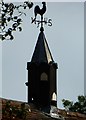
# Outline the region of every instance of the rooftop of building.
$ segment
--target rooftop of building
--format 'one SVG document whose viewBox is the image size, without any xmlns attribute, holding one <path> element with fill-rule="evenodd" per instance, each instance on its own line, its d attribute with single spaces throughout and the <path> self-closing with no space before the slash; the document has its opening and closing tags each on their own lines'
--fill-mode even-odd
<svg viewBox="0 0 86 120">
<path fill-rule="evenodd" d="M 27 104 L 25 101 L 25 103 L 21 101 L 17 101 L 11 100 L 0 98 L 0 119 L 2 115 L 2 120 L 23 120 L 24 118 L 21 117 L 21 113 L 19 118 L 19 114 L 17 114 L 22 112 L 18 112 L 22 110 L 20 109 L 23 109 L 23 115 L 26 108 L 27 111 L 26 113 L 26 117 L 25 119 L 28 120 L 28 119 L 31 120 L 61 120 L 63 119 L 50 117 L 49 115 L 48 115 L 39 110 L 37 110 L 37 108 L 32 104 Z M 66 111 L 62 109 L 58 109 L 57 107 L 57 115 L 58 115 L 63 118 L 64 118 L 64 120 L 86 120 L 86 115 L 75 112 Z M 20 107 L 22 106 L 20 105 L 23 105 L 23 103 L 25 104 L 24 109 Z M 10 104 L 8 104 L 9 102 L 10 100 Z M 9 111 L 13 110 L 12 111 L 12 112 Z"/>
</svg>

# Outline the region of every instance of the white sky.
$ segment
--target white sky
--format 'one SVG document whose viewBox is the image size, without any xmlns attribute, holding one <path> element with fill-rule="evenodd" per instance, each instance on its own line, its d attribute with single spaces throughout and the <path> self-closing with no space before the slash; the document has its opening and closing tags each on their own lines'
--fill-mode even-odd
<svg viewBox="0 0 86 120">
<path fill-rule="evenodd" d="M 51 18 L 53 22 L 53 26 L 49 27 L 45 26 L 45 35 L 55 62 L 57 62 L 59 66 L 58 73 L 58 106 L 62 108 L 61 100 L 64 98 L 69 99 L 75 101 L 77 96 L 83 94 L 84 92 L 84 3 L 76 3 L 74 2 L 70 3 L 66 2 L 58 3 L 60 2 L 54 3 L 55 2 L 51 3 L 47 3 L 47 12 L 45 15 L 45 17 Z M 16 40 L 12 41 L 3 41 L 2 54 L 2 60 L 0 63 L 2 62 L 2 68 L 3 88 L 3 97 L 8 98 L 26 101 L 27 98 L 26 87 L 24 84 L 27 80 L 27 74 L 26 65 L 28 61 L 30 61 L 35 45 L 38 36 L 39 30 L 35 25 L 30 24 L 30 19 L 33 15 L 33 9 L 29 11 L 26 12 L 28 13 L 27 17 L 23 17 L 24 21 L 23 26 L 23 30 L 21 33 L 17 32 L 14 35 Z M 0 52 L 1 50 L 1 42 L 0 44 Z M 1 89 L 0 91 L 0 97 L 1 95 Z M 1 56 L 1 51 L 0 54 Z M 1 76 L 1 71 L 0 74 Z"/>
</svg>

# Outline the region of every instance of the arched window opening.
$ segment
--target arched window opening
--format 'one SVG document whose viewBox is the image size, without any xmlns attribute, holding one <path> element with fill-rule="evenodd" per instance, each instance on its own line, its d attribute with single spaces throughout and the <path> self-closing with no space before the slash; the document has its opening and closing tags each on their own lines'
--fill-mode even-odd
<svg viewBox="0 0 86 120">
<path fill-rule="evenodd" d="M 55 101 L 57 100 L 57 97 L 55 92 L 53 92 L 52 96 L 52 100 Z"/>
<path fill-rule="evenodd" d="M 48 81 L 48 76 L 44 71 L 41 75 L 41 81 Z"/>
</svg>

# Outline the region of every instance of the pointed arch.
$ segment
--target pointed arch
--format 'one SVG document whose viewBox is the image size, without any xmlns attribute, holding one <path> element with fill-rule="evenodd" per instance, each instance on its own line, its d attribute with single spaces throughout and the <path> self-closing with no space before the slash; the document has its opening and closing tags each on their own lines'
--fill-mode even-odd
<svg viewBox="0 0 86 120">
<path fill-rule="evenodd" d="M 41 75 L 41 79 L 40 77 L 41 81 L 48 81 L 48 76 L 44 71 Z"/>
</svg>

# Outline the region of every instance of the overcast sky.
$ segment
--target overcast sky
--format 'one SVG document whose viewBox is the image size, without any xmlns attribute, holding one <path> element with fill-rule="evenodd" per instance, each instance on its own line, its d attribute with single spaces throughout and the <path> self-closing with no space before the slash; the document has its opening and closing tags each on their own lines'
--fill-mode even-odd
<svg viewBox="0 0 86 120">
<path fill-rule="evenodd" d="M 75 101 L 78 95 L 80 95 L 84 94 L 84 3 L 82 2 L 55 2 L 51 3 L 47 3 L 47 11 L 45 15 L 45 17 L 53 19 L 52 20 L 53 25 L 52 27 L 44 26 L 45 30 L 44 32 L 51 52 L 55 62 L 57 62 L 59 67 L 58 72 L 58 106 L 62 108 L 62 104 L 61 101 L 63 98 L 68 99 Z M 14 34 L 15 38 L 13 41 L 3 41 L 2 46 L 0 42 L 0 51 L 2 47 L 2 81 L 3 79 L 2 88 L 3 86 L 2 92 L 2 96 L 6 98 L 14 99 L 18 100 L 27 101 L 27 90 L 25 84 L 24 84 L 27 80 L 27 71 L 26 66 L 27 68 L 27 62 L 30 61 L 32 56 L 39 32 L 39 28 L 36 27 L 36 25 L 30 23 L 31 21 L 31 17 L 34 17 L 33 11 L 34 7 L 33 8 L 33 9 L 27 11 L 27 17 L 23 17 L 23 30 L 21 33 L 17 32 Z M 41 3 L 34 3 L 34 6 L 38 4 L 39 5 L 41 6 Z M 1 95 L 1 89 L 0 91 L 0 97 Z"/>
</svg>

